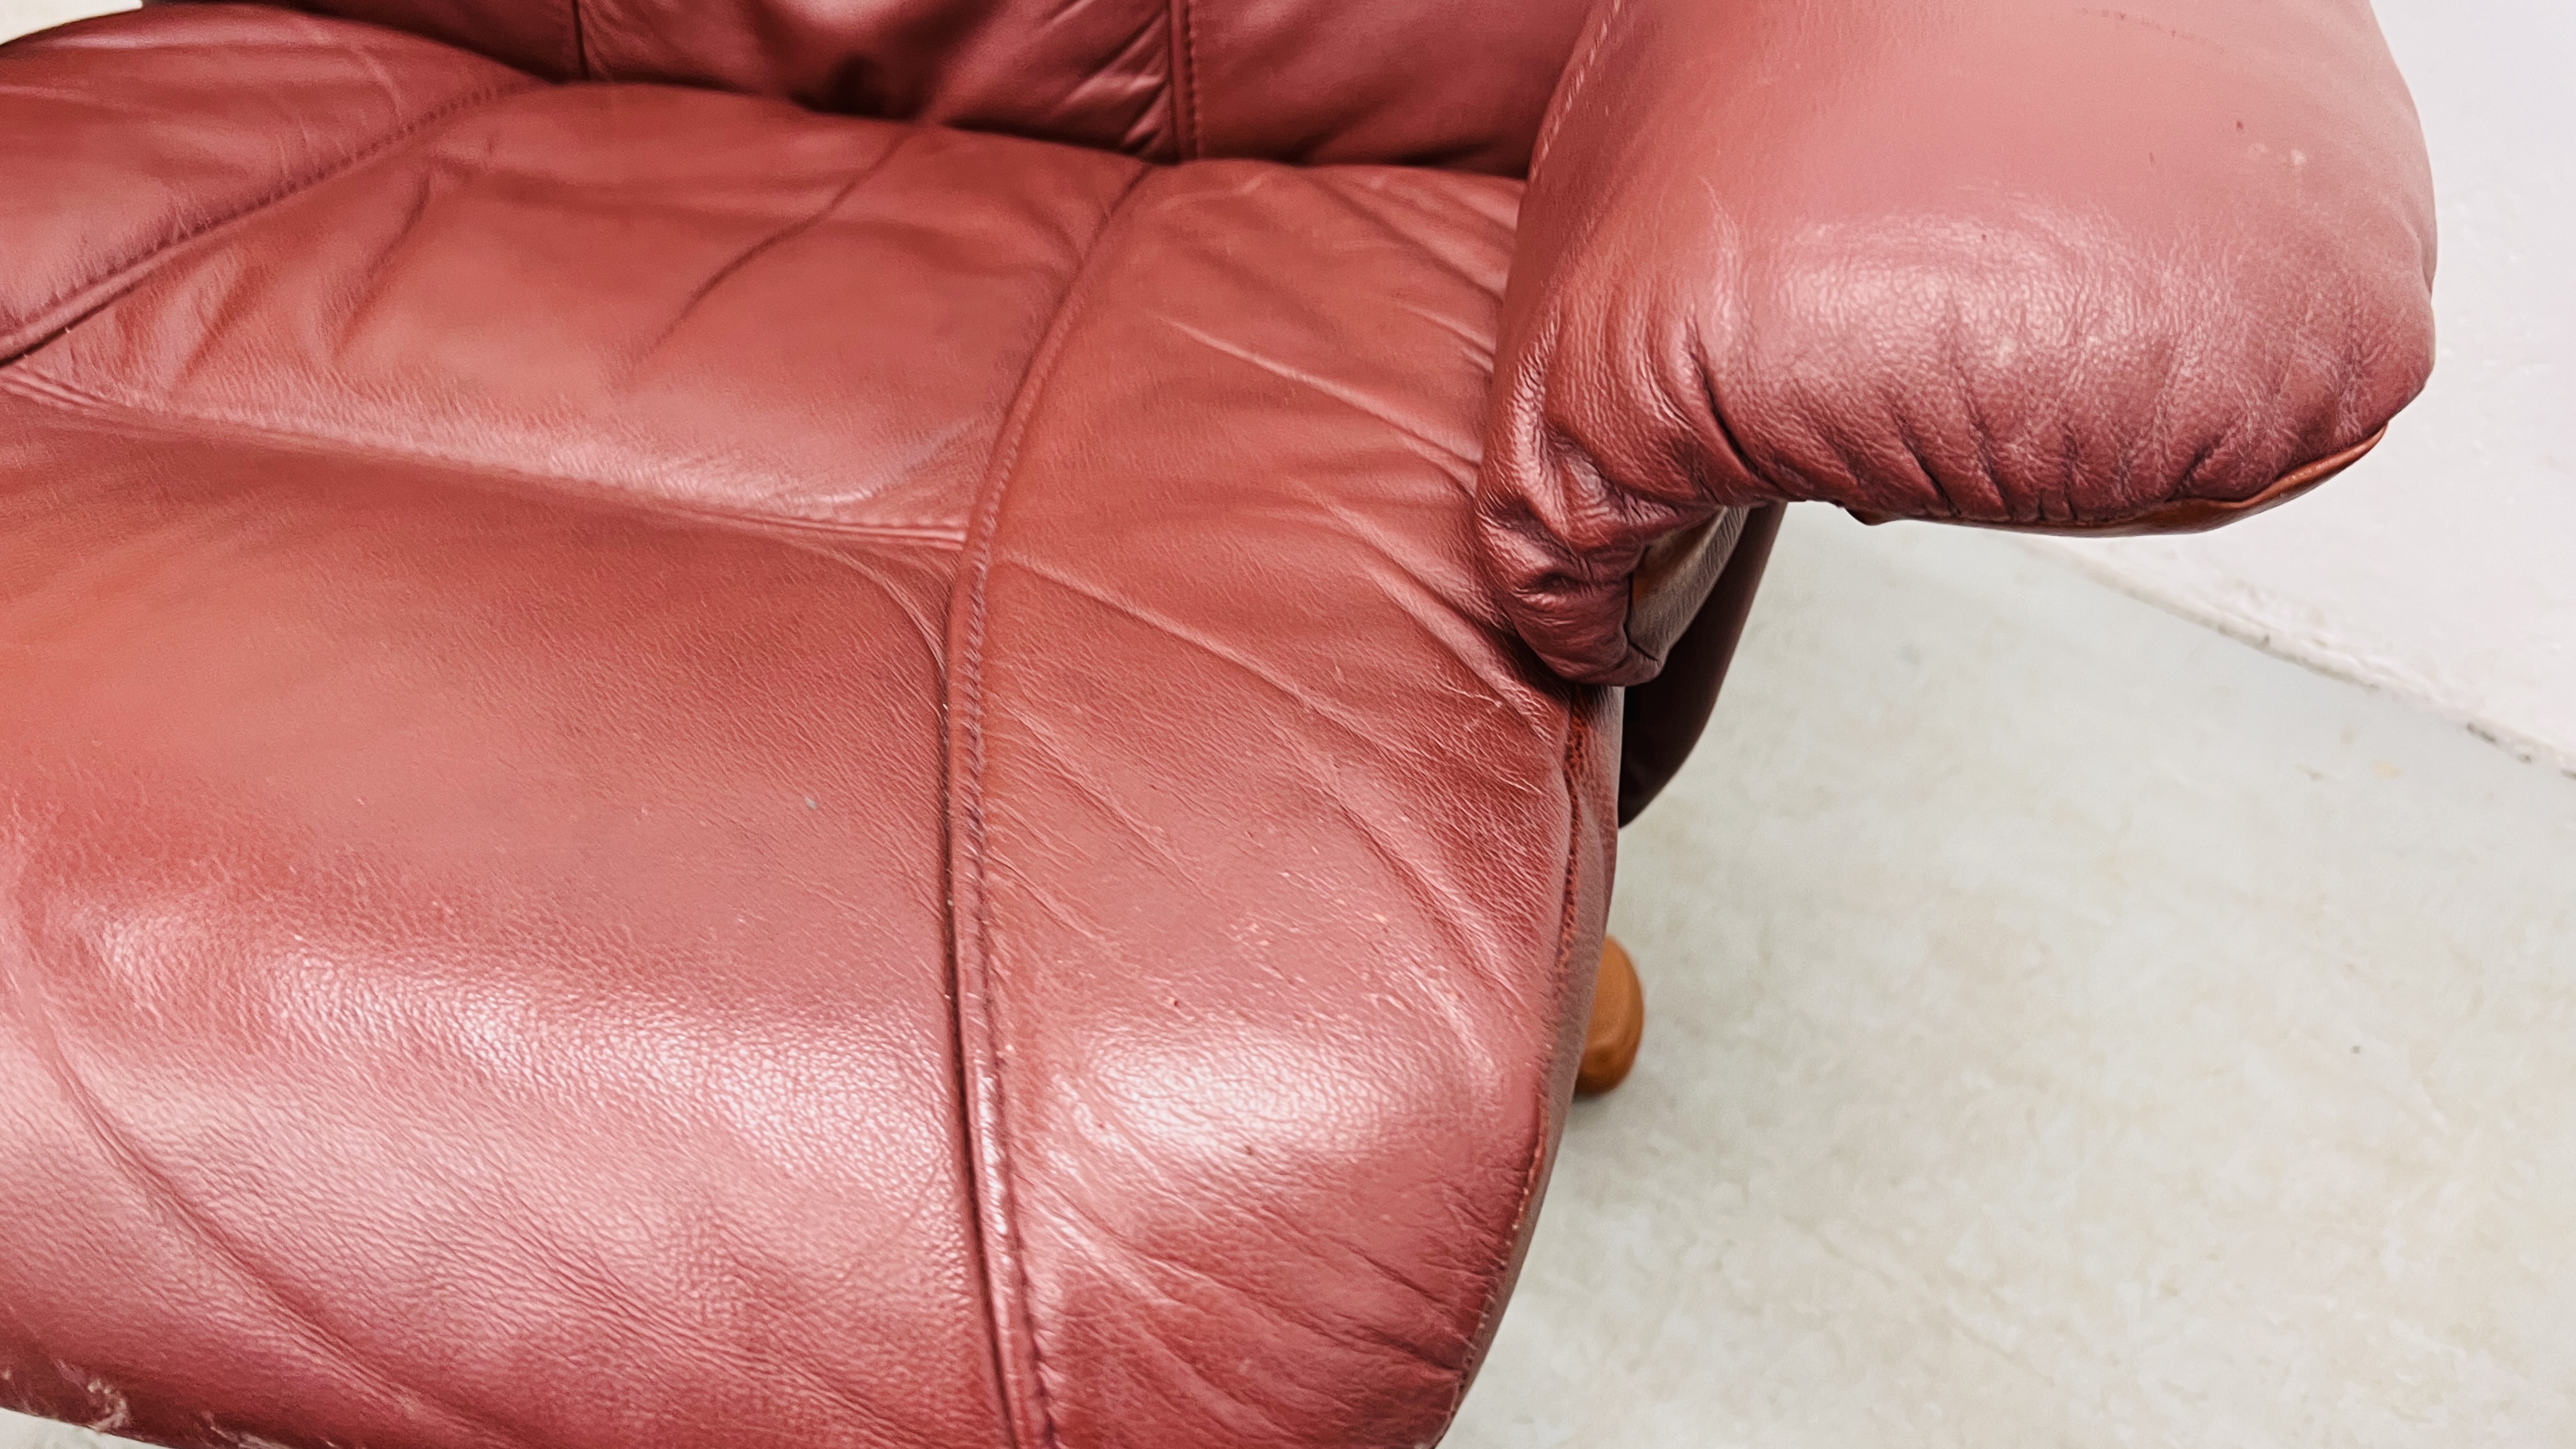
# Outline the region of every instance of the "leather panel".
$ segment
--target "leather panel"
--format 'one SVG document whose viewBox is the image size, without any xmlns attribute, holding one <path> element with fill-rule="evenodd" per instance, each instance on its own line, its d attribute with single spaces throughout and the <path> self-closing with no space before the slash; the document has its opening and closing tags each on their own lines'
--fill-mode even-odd
<svg viewBox="0 0 2576 1449">
<path fill-rule="evenodd" d="M 1196 156 L 1271 158 L 1307 162 L 1395 162 L 1516 176 L 1525 173 L 1541 118 L 1591 3 L 1587 0 L 1404 0 L 1404 4 L 1343 0 L 1186 0 L 1178 7 L 1192 24 L 1187 93 L 1196 103 L 1189 134 Z"/>
<path fill-rule="evenodd" d="M 584 1449 L 761 1444 L 987 1446 L 1002 1441 L 956 1088 L 942 882 L 939 628 L 954 550 L 724 529 L 412 467 L 78 421 L 0 394 L 0 1220 L 0 1400 L 168 1444 Z"/>
<path fill-rule="evenodd" d="M 0 45 L 0 237 L 0 363 L 95 307 L 176 245 L 224 226 L 476 101 L 534 85 L 533 81 L 475 56 L 377 28 L 245 4 L 160 8 L 81 22 Z"/>
<path fill-rule="evenodd" d="M 1027 361 L 1108 208 L 1138 173 L 1137 162 L 1072 148 L 804 114 L 779 104 L 660 87 L 565 87 L 512 97 L 451 118 L 189 251 L 14 370 L 18 381 L 71 403 L 628 492 L 677 506 L 955 539 Z"/>
<path fill-rule="evenodd" d="M 90 300 L 0 375 L 0 1217 L 32 1228 L 0 1269 L 7 1402 L 171 1445 L 545 1446 L 1414 1444 L 1436 1435 L 1474 1368 L 1519 1258 L 1570 1082 L 1613 848 L 1607 695 L 1557 682 L 1513 639 L 1472 564 L 1467 491 L 1517 185 L 1434 173 L 1207 163 L 1170 170 L 1039 143 L 800 115 L 772 102 L 643 86 L 516 90 L 496 89 L 294 172 Z M 275 95 L 282 157 L 313 109 Z M 112 146 L 85 183 L 121 195 Z M 107 72 L 49 77 L 74 99 Z"/>
<path fill-rule="evenodd" d="M 584 61 L 583 6 L 578 0 L 361 0 L 357 3 L 298 3 L 291 8 L 357 19 L 427 37 L 459 49 L 479 53 L 550 80 L 565 81 L 590 78 Z M 162 0 L 143 0 L 147 4 L 166 3 Z"/>
<path fill-rule="evenodd" d="M 892 118 L 1033 136 L 1164 160 L 1179 158 L 1171 104 L 1174 50 L 1180 35 L 1168 0 L 863 0 L 582 0 L 587 74 L 598 78 L 669 81 L 785 98 L 823 112 Z"/>
<path fill-rule="evenodd" d="M 952 621 L 952 781 L 961 998 L 1003 1346 L 1024 1445 L 1412 1446 L 1434 1440 L 1470 1376 L 1519 1257 L 1566 1098 L 1600 941 L 1613 833 L 1606 696 L 1555 681 L 1513 639 L 1475 573 L 1468 523 L 1480 400 L 1516 193 L 1507 185 L 1393 170 L 1299 172 L 1218 162 L 1150 176 L 1124 208 L 1041 360 L 986 501 Z"/>
<path fill-rule="evenodd" d="M 1518 176 L 1526 167 L 1541 117 L 1590 0 L 1521 0 L 1504 6 L 1469 0 L 951 0 L 311 0 L 310 8 L 399 27 L 480 50 L 550 78 L 671 82 L 788 99 L 813 110 L 947 125 L 1050 139 L 1163 160 L 1249 156 L 1296 162 L 1414 162 Z"/>
</svg>

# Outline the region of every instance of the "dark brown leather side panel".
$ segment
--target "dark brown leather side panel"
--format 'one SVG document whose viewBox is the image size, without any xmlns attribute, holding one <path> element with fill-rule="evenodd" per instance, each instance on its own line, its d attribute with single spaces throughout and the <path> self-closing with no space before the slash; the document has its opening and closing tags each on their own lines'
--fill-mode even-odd
<svg viewBox="0 0 2576 1449">
<path fill-rule="evenodd" d="M 1785 505 L 1773 504 L 1750 510 L 1731 554 L 1696 616 L 1665 655 L 1661 672 L 1649 681 L 1624 691 L 1618 817 L 1622 827 L 1637 818 L 1678 773 L 1705 730 L 1745 626 L 1785 513 Z"/>
</svg>

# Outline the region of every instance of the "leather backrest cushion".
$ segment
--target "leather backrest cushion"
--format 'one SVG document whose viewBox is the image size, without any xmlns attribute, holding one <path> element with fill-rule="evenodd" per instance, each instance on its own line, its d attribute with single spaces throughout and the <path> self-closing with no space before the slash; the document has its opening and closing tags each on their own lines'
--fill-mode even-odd
<svg viewBox="0 0 2576 1449">
<path fill-rule="evenodd" d="M 464 46 L 551 79 L 668 81 L 785 98 L 819 111 L 923 121 L 1041 137 L 1165 160 L 1239 155 L 1290 161 L 1430 164 L 1513 176 L 1525 172 L 1537 126 L 1589 7 L 1589 0 L 298 0 L 302 7 L 391 26 Z"/>
</svg>

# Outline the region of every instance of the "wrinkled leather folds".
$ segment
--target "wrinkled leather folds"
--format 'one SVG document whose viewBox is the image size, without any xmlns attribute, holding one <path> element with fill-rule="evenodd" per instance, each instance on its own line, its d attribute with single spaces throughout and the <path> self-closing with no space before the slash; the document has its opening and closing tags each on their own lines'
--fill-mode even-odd
<svg viewBox="0 0 2576 1449">
<path fill-rule="evenodd" d="M 309 186 L 463 107 L 537 83 L 491 61 L 399 34 L 250 7 L 190 5 L 67 27 L 11 44 L 0 92 L 0 204 L 7 228 L 0 241 L 0 361 L 12 358 L 112 297 L 141 268 L 175 247 L 210 238 L 284 194 Z"/>
<path fill-rule="evenodd" d="M 1631 577 L 1655 543 L 1728 507 L 1818 499 L 1876 516 L 2085 531 L 2212 525 L 2243 500 L 2276 501 L 2351 461 L 2421 387 L 2431 364 L 2431 187 L 2413 110 L 2364 0 L 2148 0 L 2111 9 L 2063 0 L 1605 0 L 1551 110 L 1523 213 L 1480 489 L 1481 543 L 1489 571 L 1525 637 L 1568 676 L 1618 683 L 1650 678 L 1661 656 L 1630 633 Z"/>
<path fill-rule="evenodd" d="M 1390 161 L 1519 175 L 1590 0 L 1403 0 L 674 0 L 306 0 L 307 8 L 414 31 L 499 57 L 547 79 L 675 82 L 789 99 L 814 110 L 992 130 L 1117 150 L 1159 161 L 1243 156 L 1313 163 Z"/>
<path fill-rule="evenodd" d="M 1602 693 L 1564 694 L 1516 647 L 1476 576 L 1468 526 L 1484 334 L 1508 259 L 1513 186 L 1392 171 L 1297 173 L 1233 163 L 1153 173 L 1127 202 L 1043 353 L 984 500 L 950 632 L 956 934 L 968 1060 L 988 1157 L 987 1230 L 1020 1268 L 994 1284 L 1024 1444 L 1414 1445 L 1437 1438 L 1493 1325 L 1503 1265 L 1516 1262 L 1567 1093 L 1607 899 L 1614 745 Z M 1132 426 L 1159 407 L 1204 420 L 1159 433 Z"/>
<path fill-rule="evenodd" d="M 0 1403 L 176 1446 L 540 1447 L 1413 1445 L 1437 1438 L 1495 1325 L 1561 1125 L 1607 899 L 1616 758 L 1610 695 L 1553 678 L 1516 638 L 1477 573 L 1470 500 L 1518 183 L 1430 171 L 1135 159 L 652 85 L 554 87 L 371 26 L 247 8 L 164 7 L 0 49 L 0 125 L 64 149 L 0 148 L 0 228 L 28 263 L 0 278 L 15 343 L 0 373 L 0 1223 Z"/>
</svg>

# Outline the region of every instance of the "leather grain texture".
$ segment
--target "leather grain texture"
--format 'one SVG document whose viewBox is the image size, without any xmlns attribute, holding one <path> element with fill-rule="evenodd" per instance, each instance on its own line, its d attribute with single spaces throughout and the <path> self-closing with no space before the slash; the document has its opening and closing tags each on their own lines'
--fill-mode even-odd
<svg viewBox="0 0 2576 1449">
<path fill-rule="evenodd" d="M 1541 117 L 1586 15 L 1590 0 L 1405 0 L 582 0 L 308 0 L 307 8 L 405 29 L 481 52 L 550 79 L 672 82 L 788 99 L 814 110 L 1006 132 L 1116 150 L 1164 162 L 1210 157 L 1425 164 L 1511 175 L 1524 171 Z"/>
<path fill-rule="evenodd" d="M 178 1446 L 922 1445 L 1003 1443 L 958 1099 L 942 905 L 938 618 L 953 551 L 764 536 L 427 468 L 78 416 L 0 393 L 0 1223 L 0 1397 L 10 1406 Z"/>
<path fill-rule="evenodd" d="M 457 113 L 315 186 L 275 200 L 222 236 L 168 250 L 122 280 L 120 296 L 12 370 L 14 385 L 64 402 L 624 492 L 665 506 L 958 540 L 995 436 L 1049 320 L 1111 205 L 1141 172 L 1138 163 L 1106 154 L 862 120 L 821 123 L 782 104 L 672 89 L 586 86 L 521 90 Z"/>
<path fill-rule="evenodd" d="M 2291 474 L 2364 444 L 2421 388 L 2433 360 L 2431 183 L 2413 110 L 2364 0 L 2151 0 L 2109 8 L 2063 0 L 1607 0 L 1551 112 L 1520 230 L 1479 500 L 1486 565 L 1526 638 L 1569 676 L 1630 684 L 1652 676 L 1660 655 L 1628 634 L 1630 578 L 1654 543 L 1730 507 L 1815 499 L 1880 516 L 2087 531 L 2207 526 Z"/>
<path fill-rule="evenodd" d="M 1487 1341 L 1525 1243 L 1571 1083 L 1614 845 L 1610 696 L 1557 679 L 1520 643 L 1476 572 L 1472 480 L 1519 184 L 1434 171 L 1135 159 L 652 85 L 552 87 L 375 27 L 252 8 L 161 7 L 0 49 L 0 124 L 69 150 L 0 145 L 0 230 L 40 263 L 0 277 L 21 340 L 0 368 L 0 1224 L 0 1403 L 168 1445 L 556 1449 L 722 1446 L 1410 1446 L 1437 1438 Z"/>
<path fill-rule="evenodd" d="M 997 465 L 950 628 L 957 668 L 951 765 L 959 969 L 987 1168 L 988 1239 L 1011 1245 L 995 1287 L 1026 1444 L 1414 1445 L 1437 1439 L 1490 1332 L 1504 1266 L 1518 1262 L 1571 1082 L 1607 900 L 1614 746 L 1602 692 L 1565 693 L 1512 639 L 1475 572 L 1468 522 L 1486 332 L 1508 260 L 1513 185 L 1392 170 L 1296 173 L 1240 162 L 1154 173 L 1132 196 L 1061 321 Z M 1164 431 L 1131 426 L 1155 411 L 1190 422 Z"/>
<path fill-rule="evenodd" d="M 11 43 L 0 93 L 6 267 L 0 267 L 0 362 L 12 358 L 98 306 L 164 251 L 206 237 L 286 194 L 311 185 L 463 107 L 537 84 L 491 61 L 392 32 L 244 6 L 190 6 L 72 25 Z M 244 87 L 246 71 L 264 82 L 257 91 Z"/>
</svg>

